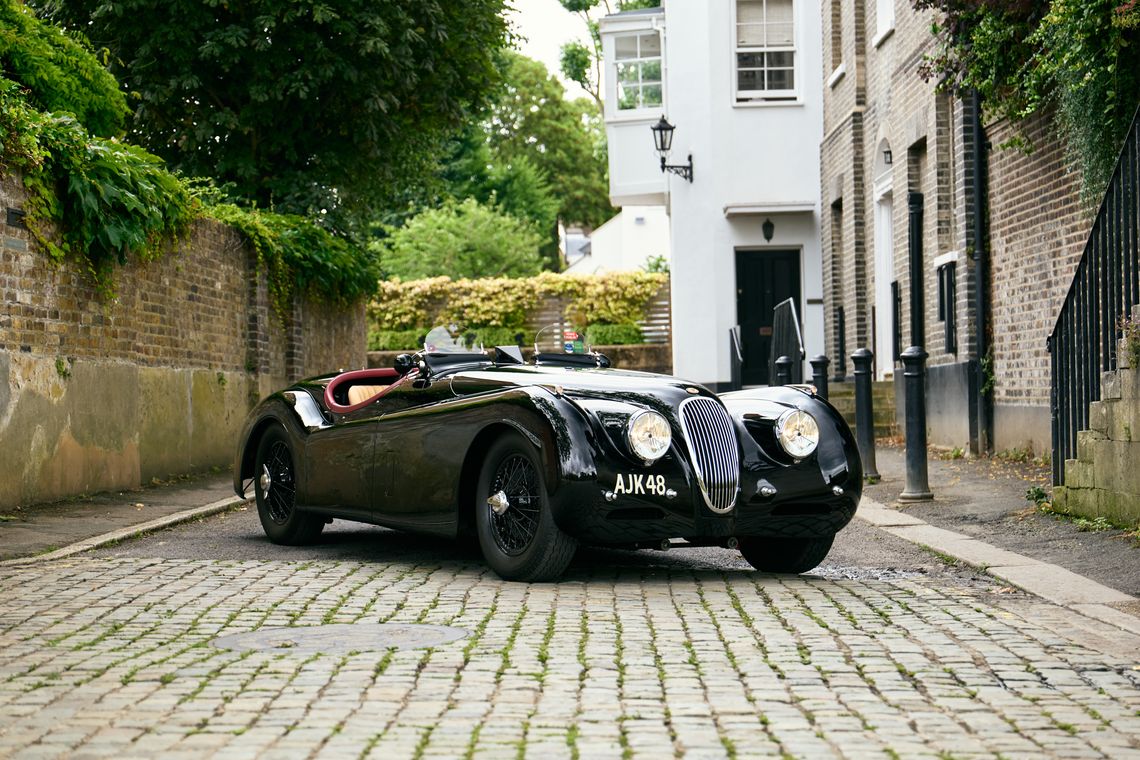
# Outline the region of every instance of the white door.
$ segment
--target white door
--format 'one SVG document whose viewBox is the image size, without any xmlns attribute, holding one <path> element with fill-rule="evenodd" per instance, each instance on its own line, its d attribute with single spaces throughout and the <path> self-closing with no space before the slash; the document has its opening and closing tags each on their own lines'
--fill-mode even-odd
<svg viewBox="0 0 1140 760">
<path fill-rule="evenodd" d="M 875 206 L 875 329 L 874 348 L 876 373 L 874 379 L 881 380 L 893 376 L 894 365 L 893 356 L 894 306 L 891 289 L 891 284 L 894 279 L 893 236 L 893 195 L 887 190 L 877 196 Z"/>
</svg>

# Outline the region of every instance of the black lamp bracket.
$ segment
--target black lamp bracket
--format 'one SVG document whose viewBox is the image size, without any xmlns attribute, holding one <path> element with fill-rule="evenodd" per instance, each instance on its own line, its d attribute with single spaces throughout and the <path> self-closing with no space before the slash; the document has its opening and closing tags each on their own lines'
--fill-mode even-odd
<svg viewBox="0 0 1140 760">
<path fill-rule="evenodd" d="M 671 164 L 667 164 L 665 156 L 661 156 L 661 171 L 664 172 L 668 171 L 682 177 L 691 183 L 693 180 L 693 168 L 692 155 L 688 155 L 688 163 L 675 165 Z"/>
</svg>

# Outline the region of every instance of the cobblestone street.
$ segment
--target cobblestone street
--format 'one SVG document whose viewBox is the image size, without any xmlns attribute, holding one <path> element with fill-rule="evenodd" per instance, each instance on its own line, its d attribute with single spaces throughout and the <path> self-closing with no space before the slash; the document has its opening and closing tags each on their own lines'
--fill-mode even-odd
<svg viewBox="0 0 1140 760">
<path fill-rule="evenodd" d="M 563 583 L 531 586 L 501 582 L 476 562 L 237 561 L 83 557 L 0 572 L 0 756 L 27 757 L 380 757 L 742 757 L 1140 757 L 1140 671 L 1135 637 L 1007 588 L 974 582 L 951 585 L 913 574 L 882 580 L 779 576 L 678 567 L 576 567 Z M 274 651 L 236 651 L 214 647 L 214 637 L 271 627 L 415 622 L 458 627 L 468 636 L 430 649 L 357 647 L 340 653 L 311 654 L 282 641 Z"/>
</svg>

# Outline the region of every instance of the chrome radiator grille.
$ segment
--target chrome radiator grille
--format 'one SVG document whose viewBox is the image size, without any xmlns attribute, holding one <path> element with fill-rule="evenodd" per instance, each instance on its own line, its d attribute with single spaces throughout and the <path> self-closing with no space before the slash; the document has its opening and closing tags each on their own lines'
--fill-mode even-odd
<svg viewBox="0 0 1140 760">
<path fill-rule="evenodd" d="M 734 427 L 725 409 L 714 400 L 704 397 L 695 397 L 684 400 L 680 406 L 682 429 L 706 503 L 711 510 L 720 513 L 727 513 L 734 505 L 738 488 L 740 468 L 738 443 Z"/>
</svg>

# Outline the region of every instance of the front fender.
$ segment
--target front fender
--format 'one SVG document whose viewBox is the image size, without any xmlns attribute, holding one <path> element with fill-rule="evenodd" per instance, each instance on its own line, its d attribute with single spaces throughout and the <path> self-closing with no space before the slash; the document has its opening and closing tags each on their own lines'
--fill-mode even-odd
<svg viewBox="0 0 1140 760">
<path fill-rule="evenodd" d="M 255 458 L 258 444 L 264 431 L 273 425 L 278 424 L 285 428 L 293 442 L 295 451 L 302 451 L 305 439 L 311 432 L 325 428 L 330 424 L 311 395 L 302 390 L 287 390 L 275 393 L 263 400 L 249 413 L 238 438 L 233 467 L 235 493 L 243 498 L 247 497 L 249 484 L 254 476 Z M 298 483 L 298 489 L 303 488 L 304 483 Z M 299 472 L 297 477 L 302 477 L 303 473 Z"/>
</svg>

